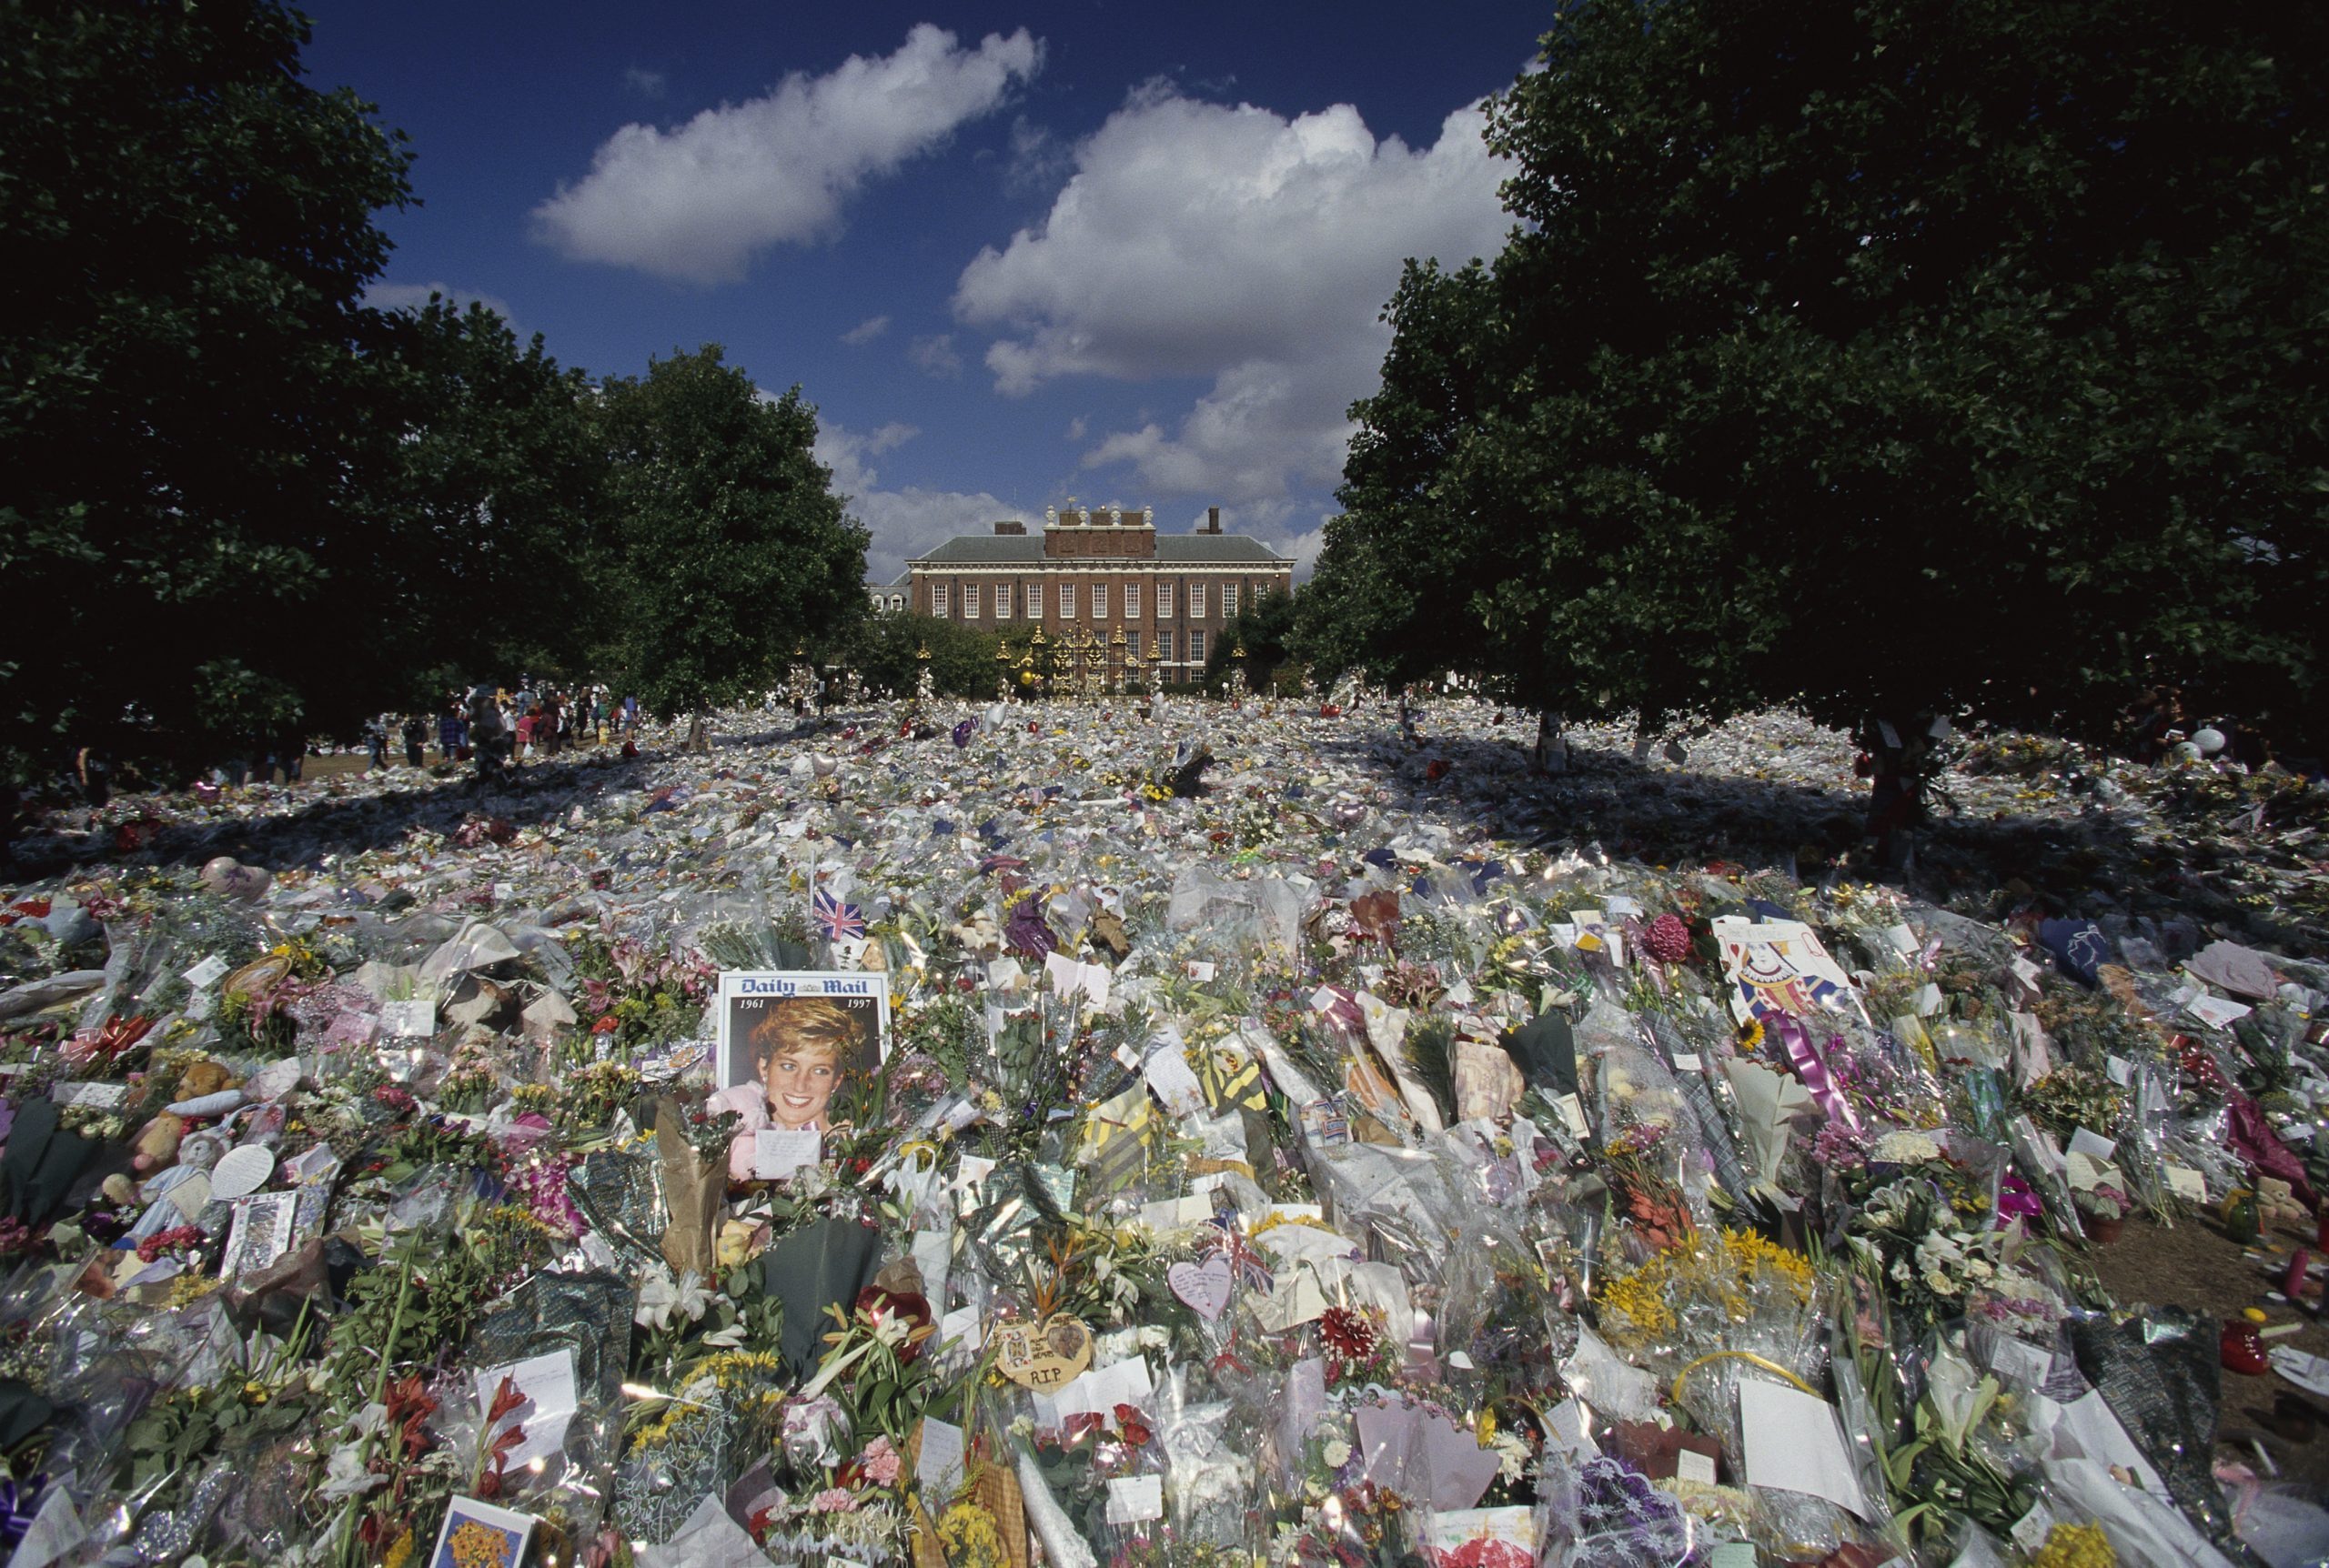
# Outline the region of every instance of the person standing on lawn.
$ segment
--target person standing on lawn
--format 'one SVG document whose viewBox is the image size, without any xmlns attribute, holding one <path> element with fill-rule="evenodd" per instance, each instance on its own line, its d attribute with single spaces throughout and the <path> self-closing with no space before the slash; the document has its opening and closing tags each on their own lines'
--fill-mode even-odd
<svg viewBox="0 0 2329 1568">
<path fill-rule="evenodd" d="M 469 736 L 476 758 L 478 778 L 482 780 L 494 777 L 501 769 L 508 735 L 494 689 L 481 685 L 470 694 Z"/>
<path fill-rule="evenodd" d="M 277 765 L 281 768 L 286 784 L 297 783 L 301 780 L 308 743 L 304 727 L 298 719 L 292 719 L 282 724 L 277 729 L 275 746 Z"/>
</svg>

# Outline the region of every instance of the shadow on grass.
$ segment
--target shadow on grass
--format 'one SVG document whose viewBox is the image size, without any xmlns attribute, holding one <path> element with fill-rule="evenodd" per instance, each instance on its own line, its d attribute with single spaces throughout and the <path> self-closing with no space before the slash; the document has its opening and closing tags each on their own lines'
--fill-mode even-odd
<svg viewBox="0 0 2329 1568">
<path fill-rule="evenodd" d="M 629 759 L 611 748 L 513 767 L 489 786 L 469 771 L 417 778 L 410 787 L 360 794 L 333 793 L 329 776 L 297 786 L 305 799 L 285 810 L 273 803 L 263 816 L 167 824 L 133 852 L 118 849 L 111 829 L 30 833 L 13 846 L 10 875 L 26 879 L 63 873 L 76 866 L 98 863 L 198 865 L 220 854 L 275 871 L 312 865 L 326 856 L 356 854 L 396 845 L 416 826 L 448 832 L 472 816 L 507 822 L 513 829 L 541 825 L 597 795 L 640 787 L 650 765 L 682 755 L 683 739 L 677 738 Z M 821 721 L 768 715 L 767 722 L 711 735 L 709 761 L 717 769 L 726 753 L 803 739 L 869 716 L 853 714 Z M 359 769 L 336 777 L 362 779 L 369 771 Z M 394 777 L 414 777 L 400 767 Z"/>
<path fill-rule="evenodd" d="M 1471 826 L 1548 851 L 1597 843 L 1612 856 L 1659 866 L 1702 866 L 1718 862 L 1780 869 L 1809 882 L 1834 873 L 1847 879 L 1886 882 L 1961 912 L 2000 916 L 2022 907 L 2097 916 L 2112 911 L 2225 921 L 2284 942 L 2295 935 L 2195 879 L 2185 857 L 2143 839 L 2124 817 L 2095 804 L 2075 817 L 1940 815 L 1914 832 L 1905 863 L 1884 864 L 1868 838 L 1866 792 L 1648 766 L 1618 750 L 1576 749 L 1565 774 L 1535 776 L 1527 769 L 1526 734 L 1509 739 L 1428 737 L 1420 749 L 1383 733 L 1322 738 L 1319 752 L 1416 794 L 1419 814 L 1458 831 Z M 1440 779 L 1426 777 L 1434 759 L 1448 763 Z"/>
<path fill-rule="evenodd" d="M 293 808 L 259 816 L 166 823 L 132 853 L 120 850 L 111 829 L 35 833 L 13 845 L 13 875 L 27 879 L 64 873 L 76 866 L 94 863 L 197 865 L 221 854 L 273 871 L 314 865 L 324 857 L 359 853 L 398 844 L 417 826 L 449 832 L 471 817 L 502 820 L 515 829 L 540 825 L 603 793 L 639 787 L 655 752 L 627 760 L 613 753 L 600 753 L 577 760 L 538 760 L 488 784 L 467 773 L 363 795 L 330 793 L 328 782 L 314 785 L 315 795 Z"/>
</svg>

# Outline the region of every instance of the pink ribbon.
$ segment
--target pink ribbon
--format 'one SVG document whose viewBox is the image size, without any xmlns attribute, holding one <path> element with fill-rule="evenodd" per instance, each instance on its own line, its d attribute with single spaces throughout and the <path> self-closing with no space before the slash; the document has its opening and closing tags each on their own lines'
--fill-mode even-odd
<svg viewBox="0 0 2329 1568">
<path fill-rule="evenodd" d="M 1790 1063 L 1799 1079 L 1829 1118 L 1840 1119 L 1857 1131 L 1860 1124 L 1849 1099 L 1834 1081 L 1821 1055 L 1799 1020 L 1783 1013 L 1774 1013 L 1766 1020 L 1784 1043 Z"/>
</svg>

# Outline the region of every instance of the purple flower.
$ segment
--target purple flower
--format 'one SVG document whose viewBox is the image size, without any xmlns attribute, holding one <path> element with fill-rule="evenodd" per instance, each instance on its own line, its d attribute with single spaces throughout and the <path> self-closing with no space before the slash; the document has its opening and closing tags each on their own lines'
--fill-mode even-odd
<svg viewBox="0 0 2329 1568">
<path fill-rule="evenodd" d="M 2042 1213 L 2042 1202 L 2032 1188 L 2018 1176 L 2009 1172 L 2001 1177 L 1997 1203 L 1997 1224 L 2001 1229 L 2009 1226 L 2017 1219 L 2035 1219 Z"/>
<path fill-rule="evenodd" d="M 530 1164 L 512 1172 L 509 1183 L 511 1193 L 525 1202 L 538 1219 L 571 1239 L 580 1235 L 585 1227 L 583 1220 L 568 1193 L 569 1165 L 560 1159 Z"/>
<path fill-rule="evenodd" d="M 1624 1536 L 1645 1555 L 1673 1561 L 1689 1551 L 1689 1537 L 1677 1500 L 1658 1491 L 1648 1480 L 1619 1460 L 1600 1456 L 1580 1464 L 1577 1528 L 1579 1537 Z"/>
<path fill-rule="evenodd" d="M 1867 1141 L 1855 1131 L 1839 1120 L 1830 1120 L 1823 1125 L 1814 1142 L 1810 1156 L 1815 1164 L 1840 1173 L 1860 1170 L 1867 1166 Z"/>
</svg>

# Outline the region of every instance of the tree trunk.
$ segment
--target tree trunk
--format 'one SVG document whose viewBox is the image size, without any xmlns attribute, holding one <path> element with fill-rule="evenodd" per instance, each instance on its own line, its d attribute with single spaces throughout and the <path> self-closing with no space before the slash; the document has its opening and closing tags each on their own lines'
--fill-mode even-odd
<svg viewBox="0 0 2329 1568">
<path fill-rule="evenodd" d="M 1538 735 L 1531 751 L 1531 769 L 1538 774 L 1558 774 L 1567 772 L 1568 762 L 1568 749 L 1562 722 L 1558 716 L 1547 711 L 1540 713 Z"/>
<path fill-rule="evenodd" d="M 710 738 L 707 716 L 700 710 L 691 715 L 691 723 L 686 743 L 686 751 L 696 754 L 708 753 L 710 749 Z"/>
<path fill-rule="evenodd" d="M 1863 721 L 1858 739 L 1870 766 L 1871 789 L 1866 827 L 1881 862 L 1896 869 L 1906 869 L 1912 863 L 1915 831 L 1928 821 L 1927 786 L 1940 761 L 1939 739 L 1947 734 L 1946 727 L 1935 737 L 1936 716 L 1927 711 L 1898 719 L 1871 718 Z"/>
</svg>

